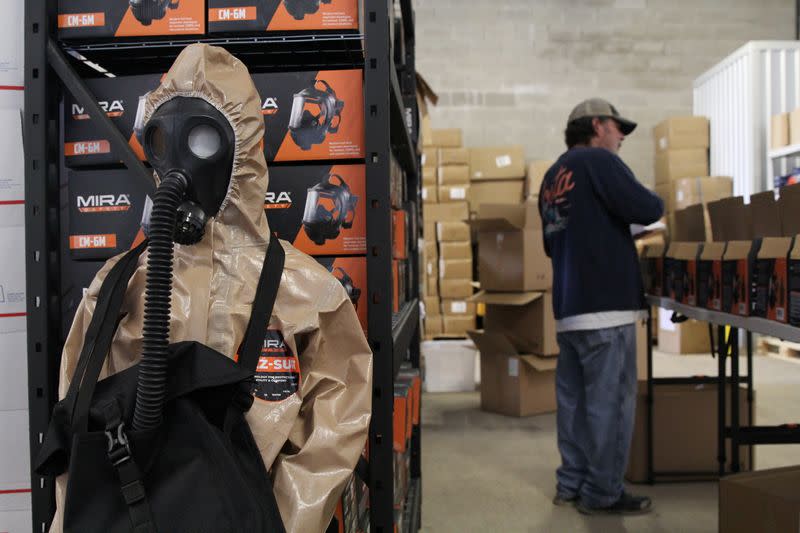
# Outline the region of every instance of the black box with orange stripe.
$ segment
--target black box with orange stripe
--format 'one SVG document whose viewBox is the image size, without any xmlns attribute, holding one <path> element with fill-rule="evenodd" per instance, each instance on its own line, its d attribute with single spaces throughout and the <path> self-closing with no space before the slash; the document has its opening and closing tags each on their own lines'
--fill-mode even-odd
<svg viewBox="0 0 800 533">
<path fill-rule="evenodd" d="M 143 0 L 133 3 L 128 0 L 58 0 L 58 36 L 62 39 L 106 38 L 115 37 L 164 36 L 205 34 L 206 26 L 206 11 L 205 0 Z"/>
<path fill-rule="evenodd" d="M 81 260 L 104 260 L 129 249 L 139 235 L 142 216 L 146 198 L 146 190 L 139 180 L 132 179 L 131 173 L 126 170 L 87 170 L 87 171 L 68 171 L 68 244 L 71 258 Z"/>
<path fill-rule="evenodd" d="M 208 25 L 209 33 L 221 33 L 281 31 L 350 30 L 359 29 L 358 0 L 208 0 Z"/>
<path fill-rule="evenodd" d="M 365 164 L 347 165 L 271 166 L 269 172 L 269 186 L 265 201 L 265 209 L 271 230 L 281 238 L 290 242 L 298 249 L 312 256 L 366 255 L 366 197 Z"/>
<path fill-rule="evenodd" d="M 315 257 L 316 261 L 322 265 L 338 279 L 345 289 L 356 310 L 360 323 L 365 334 L 367 333 L 367 274 L 366 257 L 362 256 L 346 257 Z"/>
<path fill-rule="evenodd" d="M 264 148 L 267 162 L 286 161 L 364 159 L 363 70 L 341 70 L 254 74 L 253 79 L 261 98 L 265 129 Z M 134 126 L 140 97 L 159 86 L 162 74 L 90 79 L 85 82 L 97 100 L 140 158 L 144 160 L 144 153 L 134 134 Z M 68 94 L 64 101 L 64 154 L 66 167 L 75 167 L 118 164 L 122 157 L 113 150 L 108 140 L 98 133 L 98 129 L 84 108 Z"/>
</svg>

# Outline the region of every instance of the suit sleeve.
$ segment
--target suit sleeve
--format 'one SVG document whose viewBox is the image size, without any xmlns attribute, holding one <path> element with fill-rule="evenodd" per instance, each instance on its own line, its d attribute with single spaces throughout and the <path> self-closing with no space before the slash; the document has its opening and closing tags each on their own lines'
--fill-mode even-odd
<svg viewBox="0 0 800 533">
<path fill-rule="evenodd" d="M 664 215 L 664 202 L 654 193 L 639 183 L 628 166 L 619 157 L 609 152 L 597 155 L 596 164 L 589 164 L 587 169 L 594 191 L 609 211 L 624 222 L 628 224 L 639 224 L 646 225 L 657 221 Z"/>
</svg>

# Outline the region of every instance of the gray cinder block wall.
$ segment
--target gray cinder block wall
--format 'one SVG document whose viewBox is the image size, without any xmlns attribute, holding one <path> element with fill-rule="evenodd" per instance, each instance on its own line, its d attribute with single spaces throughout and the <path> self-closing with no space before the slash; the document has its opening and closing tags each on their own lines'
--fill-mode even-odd
<svg viewBox="0 0 800 533">
<path fill-rule="evenodd" d="M 669 115 L 692 114 L 692 80 L 749 40 L 773 40 L 794 39 L 795 0 L 414 0 L 417 34 L 417 69 L 440 95 L 440 104 L 431 111 L 433 127 L 461 127 L 466 146 L 520 143 L 525 146 L 527 158 L 555 158 L 564 150 L 563 131 L 568 113 L 577 102 L 593 95 L 609 99 L 623 113 L 640 123 L 639 129 L 626 140 L 620 153 L 644 184 L 653 184 L 653 155 L 652 126 Z"/>
</svg>

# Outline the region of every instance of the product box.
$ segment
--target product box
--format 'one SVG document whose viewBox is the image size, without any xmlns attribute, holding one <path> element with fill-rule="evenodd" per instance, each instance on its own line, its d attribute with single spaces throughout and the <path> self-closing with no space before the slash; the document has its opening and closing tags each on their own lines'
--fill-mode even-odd
<svg viewBox="0 0 800 533">
<path fill-rule="evenodd" d="M 438 156 L 439 152 L 437 147 L 427 147 L 422 150 L 421 161 L 423 168 L 429 168 L 436 169 L 438 166 Z"/>
<path fill-rule="evenodd" d="M 471 212 L 477 212 L 481 204 L 485 202 L 493 203 L 518 204 L 522 203 L 524 199 L 523 192 L 525 180 L 517 179 L 501 180 L 475 181 L 471 182 L 468 192 L 469 206 Z"/>
<path fill-rule="evenodd" d="M 743 316 L 750 316 L 750 292 L 751 274 L 754 269 L 754 262 L 760 246 L 760 240 L 753 241 L 729 241 L 722 262 L 722 311 Z"/>
<path fill-rule="evenodd" d="M 796 144 L 800 144 L 800 108 L 798 108 L 789 113 L 789 144 L 793 145 Z"/>
<path fill-rule="evenodd" d="M 462 146 L 462 130 L 457 128 L 453 128 L 449 129 L 431 129 L 430 142 L 425 145 L 448 148 L 458 148 Z"/>
<path fill-rule="evenodd" d="M 705 475 L 698 475 L 696 479 L 717 479 L 719 471 L 717 438 L 718 418 L 717 402 L 718 390 L 716 385 L 687 385 L 660 385 L 653 388 L 653 467 L 655 471 L 705 472 Z M 625 477 L 630 482 L 647 482 L 647 381 L 639 381 L 634 431 L 628 465 Z M 755 422 L 748 420 L 747 391 L 742 387 L 739 392 L 739 407 L 741 426 L 746 427 Z M 749 462 L 749 447 L 740 446 L 740 466 L 744 471 L 754 467 Z M 730 422 L 731 404 L 730 386 L 728 385 L 726 413 L 728 423 Z M 729 469 L 731 454 L 729 439 L 726 444 Z M 753 413 L 756 406 L 753 398 Z"/>
<path fill-rule="evenodd" d="M 470 226 L 465 222 L 436 222 L 436 238 L 438 242 L 466 241 L 470 241 Z"/>
<path fill-rule="evenodd" d="M 406 174 L 394 155 L 392 154 L 390 158 L 390 198 L 391 206 L 396 209 L 403 208 L 408 196 L 407 191 L 407 179 Z"/>
<path fill-rule="evenodd" d="M 435 256 L 429 259 L 426 259 L 424 267 L 424 274 L 427 276 L 437 278 L 439 277 L 439 262 L 437 259 L 438 256 Z"/>
<path fill-rule="evenodd" d="M 697 262 L 697 288 L 696 305 L 699 307 L 719 311 L 721 310 L 722 302 L 722 260 L 727 246 L 727 242 L 709 242 L 704 245 Z"/>
<path fill-rule="evenodd" d="M 515 206 L 506 204 L 482 204 L 478 212 L 478 218 L 469 223 L 478 233 L 478 269 L 481 288 L 488 291 L 508 291 L 513 292 L 539 290 L 548 290 L 552 284 L 552 268 L 550 259 L 545 255 L 541 225 L 541 221 L 536 203 L 531 200 Z"/>
<path fill-rule="evenodd" d="M 441 301 L 441 312 L 443 315 L 456 316 L 465 316 L 476 317 L 476 303 L 461 299 L 448 299 Z"/>
<path fill-rule="evenodd" d="M 464 221 L 469 219 L 468 202 L 446 202 L 448 203 L 430 204 L 423 204 L 423 218 L 426 223 L 443 221 L 458 222 Z"/>
<path fill-rule="evenodd" d="M 552 294 L 538 292 L 503 293 L 482 291 L 471 297 L 470 301 L 487 304 L 483 323 L 486 331 L 501 335 L 513 346 L 516 353 L 534 354 L 545 357 L 558 355 L 559 351 L 556 336 L 556 325 L 552 305 Z"/>
<path fill-rule="evenodd" d="M 438 183 L 438 169 L 435 167 L 422 167 L 422 184 L 425 186 L 429 186 L 435 189 Z"/>
<path fill-rule="evenodd" d="M 555 378 L 556 358 L 545 358 L 527 354 L 518 353 L 511 342 L 502 334 L 482 330 L 468 332 L 480 352 L 480 364 L 481 380 L 480 384 L 481 410 L 520 417 L 552 412 L 556 410 Z"/>
<path fill-rule="evenodd" d="M 656 152 L 675 149 L 704 148 L 709 148 L 709 122 L 706 117 L 696 116 L 672 117 L 661 122 L 653 128 L 653 134 Z"/>
<path fill-rule="evenodd" d="M 470 316 L 464 315 L 442 315 L 443 329 L 444 335 L 463 337 L 467 337 L 467 332 L 475 329 L 476 325 L 476 319 L 474 315 Z"/>
<path fill-rule="evenodd" d="M 392 227 L 393 257 L 396 259 L 407 259 L 408 255 L 408 237 L 409 233 L 407 225 L 408 225 L 407 212 L 404 210 L 398 210 L 392 209 Z"/>
<path fill-rule="evenodd" d="M 441 279 L 472 279 L 473 265 L 472 259 L 446 260 L 440 258 L 439 265 L 439 275 Z"/>
<path fill-rule="evenodd" d="M 525 174 L 525 158 L 523 146 L 518 145 L 509 146 L 470 148 L 470 160 L 469 167 L 471 180 L 483 180 L 500 179 L 523 178 Z"/>
<path fill-rule="evenodd" d="M 708 176 L 708 150 L 704 148 L 695 148 L 691 149 L 667 150 L 657 153 L 655 157 L 655 184 L 667 183 L 672 180 L 688 177 Z"/>
<path fill-rule="evenodd" d="M 771 117 L 771 124 L 770 147 L 774 149 L 783 147 L 789 145 L 789 113 L 780 113 Z"/>
<path fill-rule="evenodd" d="M 421 198 L 424 203 L 432 203 L 434 204 L 439 202 L 438 193 L 438 187 L 436 186 L 426 185 L 421 188 Z"/>
<path fill-rule="evenodd" d="M 209 33 L 221 33 L 279 31 L 353 30 L 359 29 L 358 0 L 241 0 L 208 0 L 208 25 Z"/>
<path fill-rule="evenodd" d="M 644 289 L 647 294 L 655 296 L 661 296 L 665 294 L 664 287 L 664 266 L 665 262 L 664 257 L 666 250 L 666 245 L 662 242 L 660 243 L 654 243 L 646 246 L 642 254 L 642 258 L 640 262 Z"/>
<path fill-rule="evenodd" d="M 286 161 L 348 159 L 362 159 L 364 155 L 363 77 L 361 69 L 339 70 L 253 74 L 252 78 L 261 96 L 265 128 L 264 146 L 266 161 Z M 89 89 L 140 158 L 144 160 L 144 153 L 134 134 L 134 127 L 139 98 L 159 86 L 161 74 L 111 78 L 99 78 L 86 80 Z M 64 101 L 64 143 L 65 165 L 70 166 L 105 165 L 119 163 L 121 155 L 113 150 L 108 139 L 99 138 L 96 126 L 84 108 L 68 93 Z"/>
<path fill-rule="evenodd" d="M 666 273 L 667 281 L 668 297 L 680 303 L 692 306 L 696 305 L 697 269 L 697 261 L 704 244 L 695 242 L 671 242 L 666 256 L 671 260 L 671 269 Z"/>
<path fill-rule="evenodd" d="M 441 310 L 440 301 L 438 297 L 423 296 L 423 300 L 426 316 L 426 317 L 441 314 Z"/>
<path fill-rule="evenodd" d="M 724 477 L 719 484 L 719 533 L 786 532 L 800 530 L 800 496 L 796 489 L 800 481 L 800 466 L 791 466 L 782 468 L 735 474 Z"/>
<path fill-rule="evenodd" d="M 368 306 L 367 297 L 367 272 L 366 257 L 315 257 L 316 261 L 322 265 L 337 278 L 345 289 L 348 297 L 355 307 L 363 331 L 367 334 L 367 310 Z"/>
<path fill-rule="evenodd" d="M 425 339 L 431 339 L 440 336 L 444 333 L 442 315 L 439 314 L 435 315 L 428 314 L 425 319 Z"/>
<path fill-rule="evenodd" d="M 731 177 L 720 176 L 718 177 L 704 177 L 682 178 L 656 186 L 656 192 L 665 201 L 665 208 L 667 212 L 683 209 L 691 205 L 710 202 L 732 196 L 733 190 L 733 181 Z"/>
<path fill-rule="evenodd" d="M 438 164 L 441 166 L 457 165 L 464 166 L 469 166 L 469 149 L 461 147 L 463 148 L 440 148 L 438 152 Z"/>
<path fill-rule="evenodd" d="M 104 260 L 130 249 L 139 234 L 146 197 L 145 184 L 126 169 L 120 170 L 106 170 L 68 171 L 67 175 L 68 181 L 67 186 L 69 199 L 68 218 L 68 245 L 71 259 L 86 260 Z"/>
<path fill-rule="evenodd" d="M 462 242 L 455 241 L 451 242 L 439 242 L 439 255 L 440 261 L 467 260 L 472 260 L 472 250 L 471 243 L 467 241 Z"/>
<path fill-rule="evenodd" d="M 525 188 L 524 193 L 527 198 L 531 198 L 538 199 L 539 192 L 545 175 L 551 166 L 552 167 L 555 162 L 550 160 L 536 160 L 528 163 L 526 171 Z"/>
<path fill-rule="evenodd" d="M 352 165 L 274 166 L 270 168 L 270 179 L 264 205 L 270 228 L 280 238 L 288 241 L 301 251 L 311 255 L 362 255 L 366 253 L 366 205 L 365 166 Z"/>
<path fill-rule="evenodd" d="M 469 194 L 470 186 L 467 184 L 464 185 L 452 186 L 439 186 L 437 195 L 440 203 L 453 202 L 462 202 L 467 200 Z M 455 168 L 453 167 L 442 167 L 445 168 Z"/>
<path fill-rule="evenodd" d="M 439 283 L 439 288 L 441 299 L 463 299 L 472 296 L 473 290 L 471 278 L 456 279 L 450 278 L 440 278 Z"/>
<path fill-rule="evenodd" d="M 411 421 L 411 412 L 409 404 L 411 400 L 411 387 L 408 383 L 395 382 L 394 387 L 393 422 L 393 451 L 400 454 L 405 453 L 408 448 L 408 443 L 412 426 Z"/>
<path fill-rule="evenodd" d="M 800 184 L 795 184 L 784 187 L 780 189 L 780 197 L 778 201 L 779 214 L 781 223 L 781 235 L 787 237 L 792 237 L 800 234 Z"/>
<path fill-rule="evenodd" d="M 788 296 L 789 308 L 789 323 L 794 326 L 800 326 L 800 240 L 796 239 L 790 253 L 788 263 L 788 278 L 787 283 L 789 292 Z"/>
<path fill-rule="evenodd" d="M 130 2 L 126 0 L 58 0 L 58 39 L 91 39 L 117 37 L 128 37 L 194 35 L 204 34 L 206 23 L 204 0 L 155 1 Z"/>
<path fill-rule="evenodd" d="M 676 324 L 671 321 L 672 312 L 663 310 L 658 313 L 658 345 L 660 351 L 675 354 L 708 354 L 711 350 L 711 344 L 708 323 L 690 319 Z"/>
<path fill-rule="evenodd" d="M 793 237 L 765 237 L 762 241 L 754 266 L 751 289 L 751 315 L 785 323 L 788 319 L 787 307 L 788 293 L 788 257 L 794 241 Z"/>
<path fill-rule="evenodd" d="M 449 185 L 467 188 L 469 184 L 469 167 L 464 165 L 454 165 L 450 166 L 440 166 L 438 169 L 438 183 L 440 186 Z M 465 200 L 466 196 L 461 199 Z"/>
<path fill-rule="evenodd" d="M 425 286 L 426 290 L 425 296 L 434 297 L 439 298 L 438 281 L 438 276 L 434 275 L 435 276 L 427 275 L 426 282 Z"/>
</svg>

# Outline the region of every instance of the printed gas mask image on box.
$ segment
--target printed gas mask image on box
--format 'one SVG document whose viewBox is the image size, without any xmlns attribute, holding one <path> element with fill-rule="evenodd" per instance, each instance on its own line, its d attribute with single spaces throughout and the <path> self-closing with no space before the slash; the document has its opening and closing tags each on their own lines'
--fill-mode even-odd
<svg viewBox="0 0 800 533">
<path fill-rule="evenodd" d="M 289 128 L 293 141 L 303 150 L 309 150 L 313 145 L 320 144 L 325 140 L 326 135 L 338 133 L 341 122 L 341 114 L 344 107 L 344 102 L 336 98 L 336 93 L 325 80 L 315 80 L 313 85 L 294 95 L 291 114 L 289 122 Z"/>
<path fill-rule="evenodd" d="M 136 19 L 144 26 L 148 26 L 152 24 L 153 20 L 159 20 L 164 18 L 167 13 L 167 9 L 177 9 L 181 0 L 129 0 L 131 11 Z"/>
<path fill-rule="evenodd" d="M 293 31 L 335 30 L 342 31 L 359 30 L 359 0 L 208 0 L 209 33 Z"/>
<path fill-rule="evenodd" d="M 70 39 L 183 35 L 196 35 L 205 33 L 206 17 L 204 0 L 58 0 L 58 37 L 64 39 Z"/>
<path fill-rule="evenodd" d="M 320 245 L 324 244 L 326 240 L 336 239 L 342 229 L 352 229 L 356 208 L 359 198 L 353 194 L 347 183 L 337 174 L 330 174 L 312 188 L 308 189 L 303 219 L 303 227 L 307 235 L 315 244 Z"/>
</svg>

